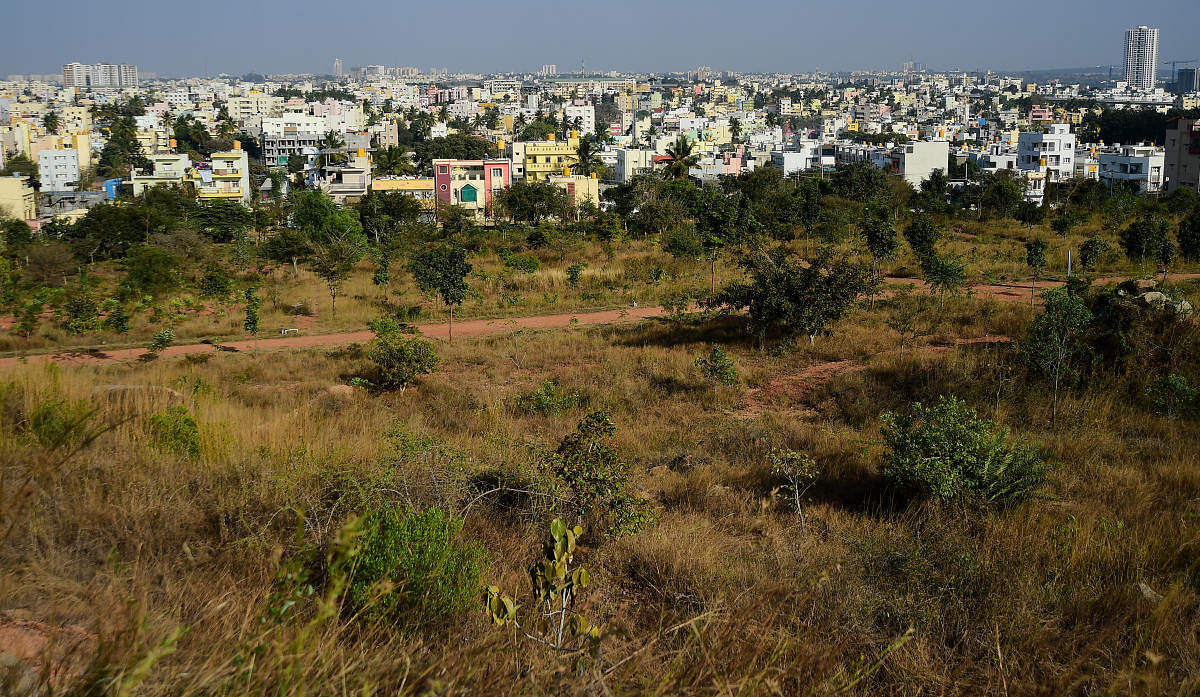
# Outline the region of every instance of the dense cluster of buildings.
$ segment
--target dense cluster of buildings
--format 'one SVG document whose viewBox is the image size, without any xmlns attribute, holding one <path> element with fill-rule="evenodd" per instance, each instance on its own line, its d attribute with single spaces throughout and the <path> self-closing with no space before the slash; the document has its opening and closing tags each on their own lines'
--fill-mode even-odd
<svg viewBox="0 0 1200 697">
<path fill-rule="evenodd" d="M 229 199 L 251 205 L 254 191 L 270 192 L 266 169 L 286 169 L 288 181 L 321 188 L 343 203 L 373 190 L 407 192 L 432 209 L 445 204 L 462 205 L 483 219 L 491 214 L 494 194 L 520 180 L 562 186 L 576 203 L 599 202 L 603 190 L 660 168 L 679 137 L 688 140 L 698 157 L 689 174 L 701 182 L 771 166 L 789 176 L 828 171 L 857 162 L 871 163 L 917 186 L 933 172 L 1010 171 L 1024 182 L 1027 199 L 1040 202 L 1048 184 L 1079 178 L 1126 184 L 1146 193 L 1196 185 L 1200 175 L 1200 131 L 1195 120 L 1172 121 L 1165 144 L 1080 142 L 1079 125 L 1101 108 L 1200 108 L 1195 69 L 1175 70 L 1173 95 L 1157 85 L 1157 29 L 1136 27 L 1125 34 L 1125 78 L 1094 88 L 1052 81 L 1043 84 L 995 73 L 935 73 L 915 70 L 911 61 L 895 73 L 740 75 L 700 67 L 687 75 L 561 74 L 552 63 L 526 75 L 449 75 L 446 71 L 376 65 L 344 69 L 341 59 L 333 60 L 334 79 L 294 75 L 253 81 L 225 77 L 139 82 L 136 66 L 64 64 L 61 84 L 32 79 L 0 81 L 0 158 L 22 155 L 39 165 L 43 215 L 70 215 L 71 193 L 87 181 L 108 135 L 92 121 L 91 106 L 141 97 L 146 113 L 136 118 L 137 139 L 152 166 L 133 170 L 124 181 L 105 183 L 109 193 L 122 187 L 136 194 L 162 183 L 187 186 L 202 200 Z M 420 122 L 424 139 L 462 133 L 491 141 L 494 157 L 476 160 L 436 160 L 425 167 L 379 167 L 378 153 L 395 145 Z M 230 150 L 199 157 L 180 151 L 169 124 L 185 114 L 210 131 L 240 134 Z M 36 219 L 38 202 L 20 176 L 0 183 L 2 214 Z M 577 172 L 580 141 L 593 138 L 601 166 L 586 175 Z M 557 131 L 531 137 L 526 125 L 539 121 L 559 124 Z M 264 168 L 251 177 L 250 149 Z M 46 126 L 52 111 L 57 128 Z"/>
</svg>

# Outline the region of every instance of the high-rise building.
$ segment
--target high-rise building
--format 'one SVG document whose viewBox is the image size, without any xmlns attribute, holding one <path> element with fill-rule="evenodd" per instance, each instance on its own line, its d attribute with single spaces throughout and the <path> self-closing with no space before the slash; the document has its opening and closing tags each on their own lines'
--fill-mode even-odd
<svg viewBox="0 0 1200 697">
<path fill-rule="evenodd" d="M 64 87 L 137 87 L 139 80 L 137 66 L 130 64 L 113 64 L 109 63 L 87 64 L 75 62 L 62 65 L 62 77 Z"/>
<path fill-rule="evenodd" d="M 1157 76 L 1159 29 L 1145 26 L 1139 26 L 1126 31 L 1125 44 L 1125 79 L 1131 89 L 1149 91 L 1154 89 Z"/>
<path fill-rule="evenodd" d="M 335 58 L 333 61 L 333 73 L 335 77 L 340 78 L 343 76 L 343 64 L 341 58 Z"/>
<path fill-rule="evenodd" d="M 1176 79 L 1175 88 L 1176 94 L 1190 94 L 1200 91 L 1200 70 L 1193 68 L 1178 68 L 1176 75 Z"/>
<path fill-rule="evenodd" d="M 549 77 L 557 75 L 557 68 L 556 64 L 544 64 L 539 71 L 539 75 L 543 77 Z"/>
</svg>

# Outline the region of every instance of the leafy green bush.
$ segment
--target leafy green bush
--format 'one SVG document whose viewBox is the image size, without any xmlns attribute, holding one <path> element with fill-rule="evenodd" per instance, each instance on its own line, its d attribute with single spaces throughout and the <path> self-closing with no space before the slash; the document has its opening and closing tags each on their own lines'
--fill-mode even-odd
<svg viewBox="0 0 1200 697">
<path fill-rule="evenodd" d="M 1145 393 L 1151 404 L 1151 408 L 1154 413 L 1171 418 L 1193 414 L 1200 403 L 1200 393 L 1190 383 L 1186 377 L 1173 373 L 1157 378 L 1148 384 Z"/>
<path fill-rule="evenodd" d="M 483 546 L 477 542 L 465 542 L 460 539 L 462 521 L 438 508 L 431 508 L 419 513 L 394 505 L 383 505 L 370 510 L 363 518 L 355 554 L 347 555 L 339 563 L 346 566 L 348 581 L 345 597 L 347 611 L 386 621 L 408 620 L 425 624 L 438 619 L 461 614 L 477 607 L 481 573 L 488 560 Z"/>
<path fill-rule="evenodd" d="M 537 390 L 519 395 L 516 401 L 518 408 L 526 413 L 551 414 L 558 414 L 578 407 L 582 400 L 581 396 L 577 393 L 567 391 L 562 389 L 553 380 L 544 380 Z"/>
<path fill-rule="evenodd" d="M 78 443 L 89 438 L 88 432 L 96 410 L 84 401 L 70 402 L 57 398 L 51 398 L 36 404 L 29 413 L 27 422 L 30 434 L 44 448 L 50 449 Z"/>
<path fill-rule="evenodd" d="M 154 444 L 165 451 L 196 456 L 200 453 L 200 435 L 197 422 L 184 406 L 173 406 L 150 417 L 150 428 Z"/>
<path fill-rule="evenodd" d="M 537 271 L 541 268 L 541 262 L 537 257 L 530 254 L 513 254 L 508 256 L 504 259 L 504 263 L 507 268 L 524 273 L 533 273 Z"/>
<path fill-rule="evenodd" d="M 440 363 L 433 344 L 428 341 L 415 336 L 408 336 L 398 331 L 385 331 L 372 341 L 366 355 L 375 365 L 374 384 L 381 389 L 403 389 L 410 385 L 418 375 L 431 373 Z"/>
<path fill-rule="evenodd" d="M 586 267 L 586 265 L 582 263 L 575 263 L 570 265 L 565 269 L 569 284 L 573 286 L 578 286 L 583 272 Z"/>
<path fill-rule="evenodd" d="M 176 337 L 174 331 L 169 328 L 163 328 L 154 334 L 150 343 L 148 349 L 151 354 L 156 355 L 170 346 L 174 343 Z"/>
<path fill-rule="evenodd" d="M 1021 440 L 1010 442 L 1009 429 L 980 416 L 964 402 L 954 397 L 942 396 L 935 405 L 928 407 L 916 402 L 908 411 L 901 413 L 887 412 L 882 417 L 884 438 L 889 450 L 882 469 L 885 477 L 897 484 L 943 500 L 962 499 L 989 502 L 1019 502 L 1030 497 L 1042 483 L 1048 470 L 1048 465 L 1036 448 Z"/>
<path fill-rule="evenodd" d="M 634 534 L 655 520 L 648 500 L 628 493 L 627 488 L 630 478 L 629 467 L 606 442 L 615 434 L 615 425 L 606 411 L 600 410 L 587 415 L 578 425 L 576 431 L 566 436 L 555 452 L 549 454 L 547 463 L 551 472 L 569 490 L 571 503 L 576 516 L 598 518 L 604 520 L 606 534 L 613 537 Z"/>
<path fill-rule="evenodd" d="M 736 365 L 720 345 L 714 345 L 708 356 L 696 359 L 695 364 L 704 376 L 717 383 L 728 385 L 735 385 L 738 381 L 738 373 Z"/>
</svg>

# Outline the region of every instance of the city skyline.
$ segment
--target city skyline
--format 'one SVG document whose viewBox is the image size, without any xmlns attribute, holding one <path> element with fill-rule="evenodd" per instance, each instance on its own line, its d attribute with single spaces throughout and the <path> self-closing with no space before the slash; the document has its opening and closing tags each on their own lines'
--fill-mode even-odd
<svg viewBox="0 0 1200 697">
<path fill-rule="evenodd" d="M 222 73 L 330 73 L 334 56 L 347 68 L 369 64 L 449 66 L 453 72 L 537 72 L 541 65 L 558 64 L 561 72 L 573 71 L 583 58 L 591 71 L 652 72 L 686 71 L 700 65 L 741 72 L 778 72 L 896 70 L 911 58 L 934 69 L 1019 71 L 1122 65 L 1124 31 L 1140 25 L 1163 28 L 1158 56 L 1162 61 L 1192 58 L 1187 32 L 1175 28 L 1200 23 L 1200 4 L 1185 0 L 1163 0 L 1134 7 L 1122 2 L 1069 0 L 1052 5 L 1020 0 L 995 17 L 947 0 L 924 0 L 913 13 L 895 13 L 890 5 L 872 0 L 854 7 L 802 8 L 782 0 L 765 0 L 744 12 L 740 23 L 728 5 L 711 2 L 690 3 L 684 13 L 676 2 L 651 5 L 615 0 L 582 24 L 559 6 L 538 2 L 526 3 L 526 10 L 492 16 L 490 8 L 477 0 L 465 0 L 464 16 L 486 13 L 489 22 L 454 25 L 433 9 L 368 2 L 361 13 L 322 16 L 316 3 L 267 1 L 248 6 L 219 1 L 211 8 L 218 13 L 236 8 L 238 21 L 221 28 L 208 51 L 178 52 L 176 33 L 160 31 L 153 22 L 155 4 L 138 0 L 99 13 L 76 0 L 65 0 L 63 10 L 85 12 L 91 21 L 57 27 L 63 41 L 40 42 L 35 31 L 9 37 L 0 48 L 0 74 L 51 74 L 68 61 L 130 63 L 163 77 L 207 76 Z M 317 41 L 318 51 L 309 42 L 282 40 L 265 46 L 260 29 L 268 21 L 282 37 L 299 37 L 318 25 L 328 41 Z M 17 6 L 8 14 L 24 26 L 44 19 L 36 7 Z M 497 43 L 495 36 L 539 35 L 537 42 Z M 62 45 L 72 45 L 71 55 L 62 55 Z"/>
</svg>

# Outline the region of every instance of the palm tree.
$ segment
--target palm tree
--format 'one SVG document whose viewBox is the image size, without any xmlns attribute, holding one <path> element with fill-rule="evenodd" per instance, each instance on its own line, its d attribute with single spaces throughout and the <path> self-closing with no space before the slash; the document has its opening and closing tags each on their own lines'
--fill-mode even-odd
<svg viewBox="0 0 1200 697">
<path fill-rule="evenodd" d="M 733 143 L 737 143 L 742 133 L 742 125 L 740 119 L 735 117 L 730 120 L 730 132 Z"/>
<path fill-rule="evenodd" d="M 377 151 L 374 156 L 374 173 L 378 176 L 400 176 L 414 174 L 415 170 L 404 148 L 392 145 Z"/>
<path fill-rule="evenodd" d="M 334 130 L 330 130 L 324 136 L 321 143 L 321 150 L 322 150 L 320 166 L 323 166 L 328 163 L 333 164 L 337 164 L 345 160 L 345 153 L 339 151 L 346 146 L 343 136 Z"/>
<path fill-rule="evenodd" d="M 668 147 L 666 153 L 668 160 L 664 169 L 664 177 L 671 179 L 682 179 L 688 177 L 690 169 L 699 163 L 700 155 L 693 153 L 692 142 L 684 135 L 679 135 L 674 143 Z"/>
<path fill-rule="evenodd" d="M 594 172 L 598 172 L 603 167 L 597 150 L 593 138 L 585 136 L 584 138 L 580 139 L 576 154 L 578 162 L 575 165 L 575 169 L 578 174 L 589 176 Z"/>
</svg>

